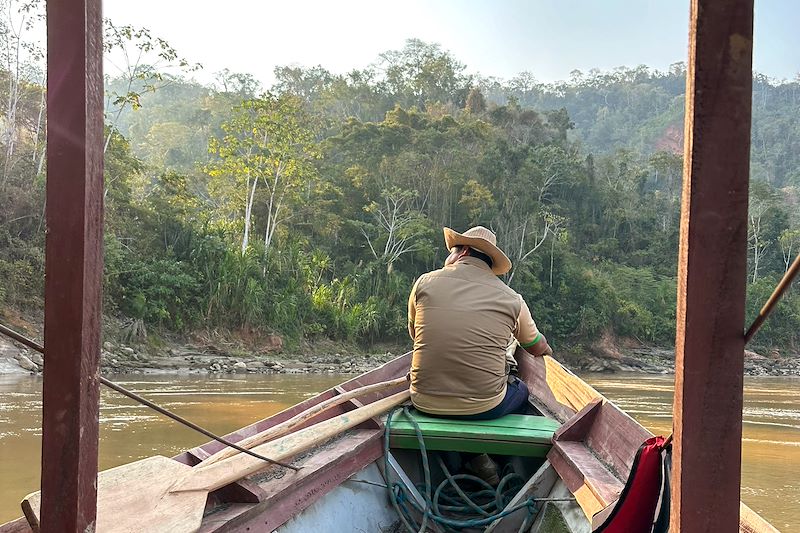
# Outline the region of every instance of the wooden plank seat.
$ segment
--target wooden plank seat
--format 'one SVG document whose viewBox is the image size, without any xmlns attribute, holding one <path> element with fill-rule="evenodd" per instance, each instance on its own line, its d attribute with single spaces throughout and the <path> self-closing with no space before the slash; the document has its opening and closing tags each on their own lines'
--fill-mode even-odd
<svg viewBox="0 0 800 533">
<path fill-rule="evenodd" d="M 545 457 L 550 449 L 552 436 L 559 427 L 559 423 L 545 417 L 528 415 L 507 415 L 498 419 L 481 421 L 470 421 L 433 417 L 411 409 L 411 413 L 421 430 L 426 450 L 435 451 L 451 451 L 535 457 Z M 397 413 L 391 420 L 390 446 L 396 448 L 419 449 L 419 442 L 413 425 L 404 415 Z"/>
</svg>

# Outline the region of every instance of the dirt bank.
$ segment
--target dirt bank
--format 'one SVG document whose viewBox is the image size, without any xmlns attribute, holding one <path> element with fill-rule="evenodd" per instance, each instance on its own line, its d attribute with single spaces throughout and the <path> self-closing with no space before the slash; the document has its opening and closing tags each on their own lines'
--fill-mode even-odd
<svg viewBox="0 0 800 533">
<path fill-rule="evenodd" d="M 572 370 L 592 372 L 639 372 L 655 374 L 674 374 L 674 348 L 648 346 L 634 340 L 617 338 L 607 333 L 587 346 L 577 346 L 565 352 L 564 361 Z M 749 350 L 745 350 L 744 374 L 754 376 L 800 376 L 800 353 L 785 353 L 775 350 L 762 354 Z"/>
<path fill-rule="evenodd" d="M 363 373 L 403 353 L 408 347 L 396 345 L 379 345 L 368 349 L 362 347 L 329 341 L 303 342 L 296 346 L 287 347 L 282 338 L 276 335 L 243 335 L 239 333 L 211 334 L 205 332 L 181 338 L 164 339 L 151 337 L 141 342 L 123 342 L 115 339 L 103 342 L 101 353 L 101 373 L 105 375 L 121 373 L 180 373 L 203 374 L 238 373 Z M 41 372 L 45 364 L 44 358 L 36 351 L 0 335 L 0 374 Z M 34 332 L 17 327 L 20 333 L 35 339 L 41 338 Z"/>
<path fill-rule="evenodd" d="M 235 373 L 320 373 L 355 374 L 367 371 L 407 351 L 411 345 L 388 344 L 367 348 L 324 340 L 302 342 L 291 346 L 278 335 L 252 331 L 218 332 L 196 332 L 188 336 L 163 338 L 152 335 L 137 342 L 122 342 L 125 328 L 113 323 L 105 328 L 107 340 L 103 342 L 101 357 L 101 372 L 105 375 L 120 373 L 181 373 L 204 374 Z M 575 371 L 600 372 L 639 372 L 657 374 L 674 373 L 674 350 L 670 348 L 647 346 L 635 340 L 617 338 L 608 334 L 587 345 L 576 345 L 557 350 L 556 356 Z M 746 375 L 765 376 L 800 375 L 800 354 L 783 354 L 775 350 L 764 355 L 748 350 L 745 355 L 745 371 Z M 0 335 L 0 374 L 41 372 L 45 363 L 41 354 Z M 35 339 L 41 339 L 41 332 L 17 315 L 10 325 L 21 333 Z"/>
</svg>

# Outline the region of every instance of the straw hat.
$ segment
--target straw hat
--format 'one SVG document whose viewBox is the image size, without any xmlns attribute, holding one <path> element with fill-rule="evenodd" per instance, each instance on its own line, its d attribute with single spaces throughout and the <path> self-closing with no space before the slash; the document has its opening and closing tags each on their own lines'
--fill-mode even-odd
<svg viewBox="0 0 800 533">
<path fill-rule="evenodd" d="M 504 252 L 497 247 L 496 242 L 496 235 L 490 230 L 482 226 L 477 226 L 467 230 L 462 234 L 446 227 L 443 228 L 445 241 L 448 250 L 455 246 L 468 246 L 477 250 L 491 257 L 492 261 L 492 271 L 497 275 L 501 275 L 507 273 L 511 268 L 512 264 Z"/>
</svg>

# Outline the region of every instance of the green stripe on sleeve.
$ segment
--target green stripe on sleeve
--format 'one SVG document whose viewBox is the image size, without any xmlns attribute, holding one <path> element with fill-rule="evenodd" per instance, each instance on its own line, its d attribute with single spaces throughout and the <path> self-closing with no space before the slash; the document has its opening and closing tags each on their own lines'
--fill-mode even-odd
<svg viewBox="0 0 800 533">
<path fill-rule="evenodd" d="M 533 341 L 529 342 L 530 343 L 521 344 L 522 347 L 527 349 L 527 348 L 531 347 L 541 340 L 542 336 L 542 334 L 541 333 L 537 333 L 537 334 Z"/>
</svg>

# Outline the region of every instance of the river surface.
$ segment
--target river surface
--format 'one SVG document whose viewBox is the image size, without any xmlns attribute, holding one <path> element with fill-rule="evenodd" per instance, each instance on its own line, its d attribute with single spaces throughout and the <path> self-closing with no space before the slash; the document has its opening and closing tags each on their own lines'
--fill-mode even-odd
<svg viewBox="0 0 800 533">
<path fill-rule="evenodd" d="M 758 378 L 745 379 L 745 390 L 742 499 L 785 533 L 800 530 L 800 378 Z M 170 375 L 116 375 L 115 381 L 215 432 L 223 434 L 268 416 L 343 381 L 349 376 L 323 375 L 283 375 L 255 374 L 221 377 Z M 20 516 L 19 501 L 28 493 L 38 489 L 41 445 L 41 377 L 0 375 L 0 523 Z M 172 456 L 185 449 L 204 443 L 208 439 L 107 389 L 103 389 L 101 399 L 100 469 L 105 469 L 156 454 Z M 624 374 L 582 376 L 601 392 L 654 432 L 664 434 L 671 430 L 672 377 Z"/>
</svg>

